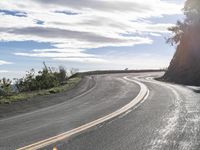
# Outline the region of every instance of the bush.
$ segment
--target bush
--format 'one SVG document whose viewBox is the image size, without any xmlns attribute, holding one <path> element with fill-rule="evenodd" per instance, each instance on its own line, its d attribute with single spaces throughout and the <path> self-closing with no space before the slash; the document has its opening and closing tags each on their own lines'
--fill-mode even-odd
<svg viewBox="0 0 200 150">
<path fill-rule="evenodd" d="M 0 80 L 0 96 L 7 96 L 11 94 L 12 93 L 12 89 L 11 85 L 12 81 L 10 79 L 2 78 L 4 79 Z"/>
<path fill-rule="evenodd" d="M 52 71 L 53 69 L 49 67 L 47 67 L 45 63 L 43 63 L 44 65 L 43 69 L 41 71 L 40 70 L 36 76 L 35 73 L 34 69 L 32 69 L 28 72 L 27 73 L 25 77 L 20 79 L 16 79 L 16 88 L 17 88 L 19 92 L 24 92 L 37 90 L 48 89 L 54 87 L 56 87 L 65 83 L 68 78 L 67 75 L 67 73 L 64 67 L 60 66 L 59 69 L 59 71 Z"/>
<path fill-rule="evenodd" d="M 67 79 L 68 79 L 66 70 L 63 66 L 59 66 L 59 72 L 55 72 L 54 74 L 56 78 L 60 85 L 61 83 L 61 85 L 64 84 Z"/>
</svg>

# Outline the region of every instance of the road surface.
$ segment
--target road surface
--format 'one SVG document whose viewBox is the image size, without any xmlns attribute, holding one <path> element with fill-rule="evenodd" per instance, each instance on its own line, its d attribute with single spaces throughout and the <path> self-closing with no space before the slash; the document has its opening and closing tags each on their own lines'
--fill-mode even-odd
<svg viewBox="0 0 200 150">
<path fill-rule="evenodd" d="M 141 92 L 139 84 L 131 81 L 138 80 L 145 85 L 150 90 L 148 97 L 130 109 L 120 115 L 72 136 L 61 140 L 40 149 L 51 149 L 55 146 L 60 150 L 138 150 L 145 149 L 149 150 L 178 149 L 183 150 L 196 149 L 200 149 L 200 125 L 200 101 L 199 94 L 195 93 L 190 89 L 183 86 L 164 83 L 154 80 L 150 77 L 160 75 L 159 73 L 134 73 L 132 74 L 117 74 L 93 76 L 90 80 L 95 80 L 94 86 L 80 95 L 69 99 L 61 103 L 27 113 L 1 119 L 0 122 L 0 149 L 5 150 L 20 148 L 58 135 L 108 115 L 118 110 L 132 101 Z"/>
</svg>

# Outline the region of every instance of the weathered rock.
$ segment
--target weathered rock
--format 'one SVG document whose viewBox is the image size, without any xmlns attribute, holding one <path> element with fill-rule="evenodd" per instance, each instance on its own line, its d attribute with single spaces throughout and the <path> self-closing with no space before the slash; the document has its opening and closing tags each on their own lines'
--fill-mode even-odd
<svg viewBox="0 0 200 150">
<path fill-rule="evenodd" d="M 162 78 L 163 79 L 167 81 L 183 84 L 192 85 L 200 85 L 200 25 L 192 25 L 194 26 L 189 26 L 185 31 L 177 47 L 176 51 L 168 69 L 165 74 Z"/>
</svg>

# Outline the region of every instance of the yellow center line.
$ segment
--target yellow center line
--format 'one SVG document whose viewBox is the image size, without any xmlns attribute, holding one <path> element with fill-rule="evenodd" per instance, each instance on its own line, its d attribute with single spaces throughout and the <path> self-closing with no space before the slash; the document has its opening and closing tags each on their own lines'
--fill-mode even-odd
<svg viewBox="0 0 200 150">
<path fill-rule="evenodd" d="M 98 125 L 111 119 L 120 115 L 124 113 L 142 101 L 143 101 L 148 97 L 149 91 L 147 87 L 142 83 L 138 81 L 140 79 L 134 80 L 130 79 L 126 77 L 124 77 L 125 80 L 133 82 L 139 85 L 140 87 L 140 91 L 136 97 L 129 103 L 123 107 L 119 109 L 114 112 L 103 117 L 86 124 L 68 131 L 63 133 L 38 142 L 32 144 L 18 149 L 16 150 L 35 150 L 48 146 L 57 142 L 68 138 L 73 135 L 80 133 L 88 129 Z"/>
</svg>

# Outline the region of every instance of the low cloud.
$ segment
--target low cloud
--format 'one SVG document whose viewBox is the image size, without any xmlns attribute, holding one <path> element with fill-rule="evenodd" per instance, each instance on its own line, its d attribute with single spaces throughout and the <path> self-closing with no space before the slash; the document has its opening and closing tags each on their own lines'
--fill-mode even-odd
<svg viewBox="0 0 200 150">
<path fill-rule="evenodd" d="M 61 61 L 72 62 L 88 63 L 97 64 L 98 63 L 102 64 L 103 63 L 107 63 L 110 61 L 100 58 L 94 58 L 96 57 L 89 58 L 85 58 L 81 57 L 79 58 L 53 58 L 53 60 Z"/>
<path fill-rule="evenodd" d="M 109 62 L 93 54 L 89 54 L 84 51 L 86 50 L 76 49 L 36 49 L 29 53 L 13 53 L 18 56 L 34 57 L 51 58 L 52 58 L 52 60 L 62 61 L 73 62 L 90 63 L 102 63 Z"/>
<path fill-rule="evenodd" d="M 12 64 L 12 62 L 11 62 L 0 60 L 0 65 Z"/>
<path fill-rule="evenodd" d="M 0 70 L 0 73 L 7 73 L 11 71 L 5 70 Z"/>
</svg>

